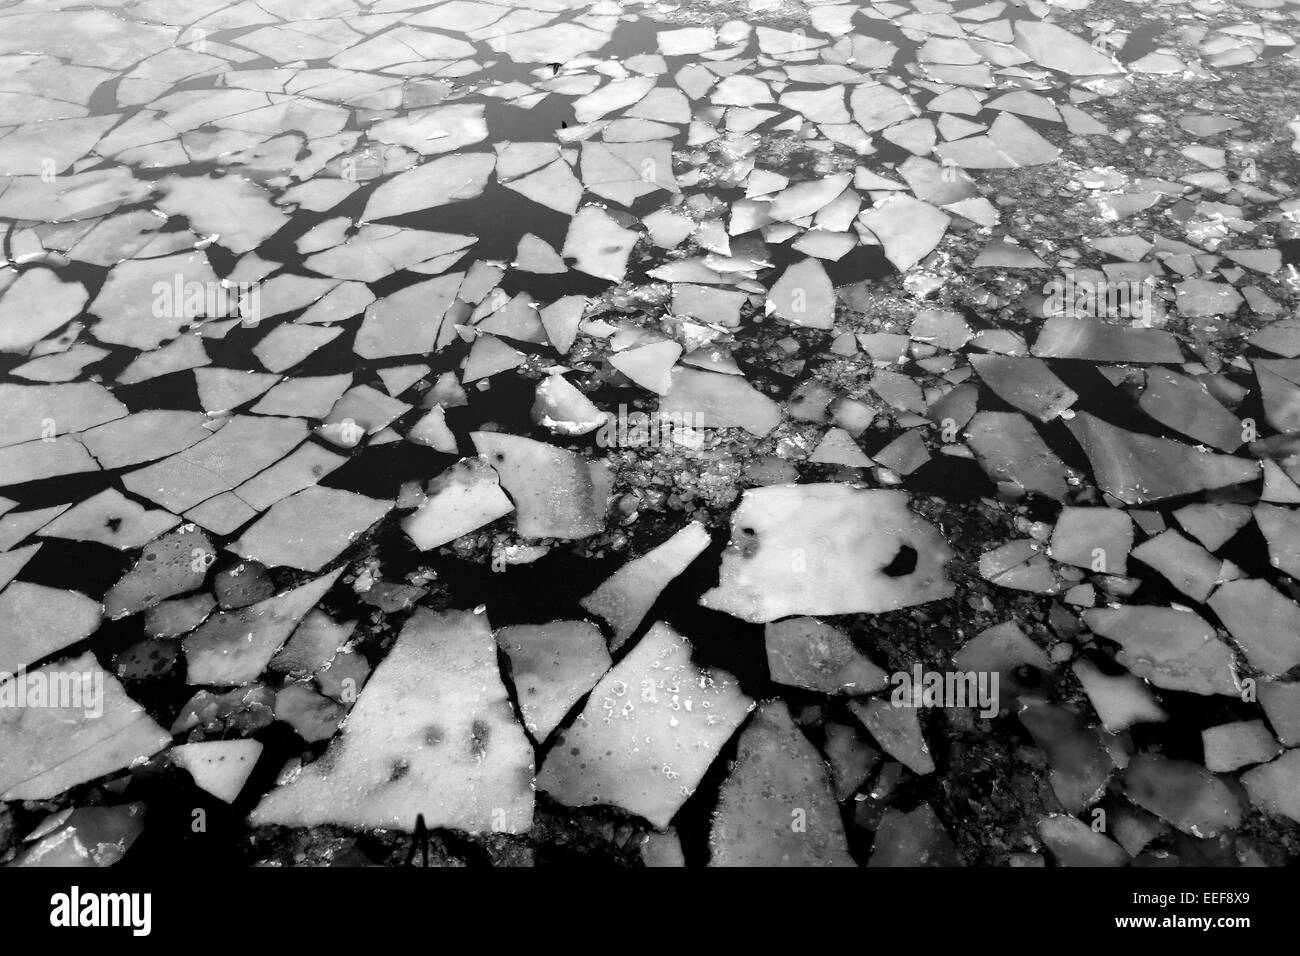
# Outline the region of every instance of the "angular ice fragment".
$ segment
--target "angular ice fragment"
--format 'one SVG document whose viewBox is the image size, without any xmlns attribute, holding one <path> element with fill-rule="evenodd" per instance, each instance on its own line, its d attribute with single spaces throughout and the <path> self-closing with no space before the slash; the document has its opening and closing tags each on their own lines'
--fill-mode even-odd
<svg viewBox="0 0 1300 956">
<path fill-rule="evenodd" d="M 582 599 L 581 604 L 588 611 L 604 619 L 614 632 L 610 642 L 611 650 L 617 651 L 635 631 L 667 585 L 681 574 L 708 546 L 711 539 L 702 525 L 693 521 L 655 548 L 623 565 L 590 594 Z"/>
<path fill-rule="evenodd" d="M 1184 360 L 1177 339 L 1165 330 L 1116 325 L 1094 318 L 1057 315 L 1048 318 L 1032 347 L 1032 354 L 1041 358 L 1062 358 L 1087 360 L 1097 362 L 1146 363 L 1180 363 Z"/>
<path fill-rule="evenodd" d="M 530 829 L 533 811 L 533 750 L 516 720 L 497 668 L 497 650 L 485 614 L 468 611 L 433 612 L 421 608 L 407 621 L 388 656 L 378 665 L 349 715 L 345 729 L 323 756 L 264 797 L 249 817 L 251 825 L 313 826 L 327 823 L 414 831 L 421 815 L 426 826 L 471 832 L 522 833 Z"/>
<path fill-rule="evenodd" d="M 773 682 L 826 694 L 865 695 L 884 689 L 888 684 L 888 675 L 857 649 L 849 637 L 838 630 L 811 617 L 797 617 L 767 624 L 764 633 L 769 671 Z"/>
<path fill-rule="evenodd" d="M 5 291 L 0 301 L 0 352 L 27 353 L 33 345 L 80 314 L 88 299 L 85 288 L 79 283 L 62 281 L 51 269 L 35 268 L 23 272 Z"/>
<path fill-rule="evenodd" d="M 1155 753 L 1139 753 L 1125 771 L 1125 793 L 1133 802 L 1167 821 L 1180 831 L 1202 839 L 1213 838 L 1223 831 L 1234 829 L 1241 824 L 1242 810 L 1240 800 L 1227 785 L 1201 766 L 1188 761 L 1172 759 Z"/>
<path fill-rule="evenodd" d="M 1063 499 L 1068 489 L 1066 466 L 1048 446 L 1026 418 L 1016 413 L 978 412 L 967 425 L 967 438 L 981 465 L 994 481 L 1007 483 L 1029 492 L 1036 492 L 1055 499 Z"/>
<path fill-rule="evenodd" d="M 573 260 L 573 269 L 616 282 L 623 281 L 627 268 L 628 256 L 639 237 L 638 233 L 620 226 L 603 210 L 594 206 L 585 206 L 576 213 L 571 221 L 561 254 Z"/>
<path fill-rule="evenodd" d="M 335 558 L 391 509 L 393 502 L 378 500 L 344 490 L 316 486 L 305 489 L 278 502 L 237 540 L 227 547 L 236 553 L 271 567 L 282 566 L 315 572 Z"/>
<path fill-rule="evenodd" d="M 1052 534 L 1049 554 L 1054 560 L 1103 573 L 1123 575 L 1127 573 L 1126 560 L 1133 544 L 1133 528 L 1129 516 L 1121 509 L 1067 507 L 1062 510 Z"/>
<path fill-rule="evenodd" d="M 1096 48 L 1086 40 L 1052 23 L 1031 19 L 1014 22 L 1015 44 L 1040 66 L 1074 76 L 1108 75 L 1123 72 L 1112 58 Z"/>
<path fill-rule="evenodd" d="M 207 499 L 237 486 L 286 455 L 308 435 L 303 420 L 248 416 L 235 416 L 215 434 L 201 442 L 164 460 L 126 474 L 122 480 L 127 489 L 174 512 L 182 512 Z"/>
<path fill-rule="evenodd" d="M 642 817 L 659 829 L 667 826 L 754 704 L 728 673 L 703 671 L 691 661 L 691 644 L 666 624 L 657 623 L 593 689 L 580 717 L 559 735 L 538 774 L 537 787 L 566 806 L 614 805 Z"/>
<path fill-rule="evenodd" d="M 263 748 L 262 744 L 255 740 L 218 740 L 184 744 L 173 748 L 168 755 L 173 762 L 190 773 L 199 788 L 228 804 L 235 801 L 250 776 Z"/>
<path fill-rule="evenodd" d="M 178 524 L 180 519 L 168 512 L 148 509 L 127 498 L 113 488 L 107 489 L 75 505 L 38 532 L 40 536 L 82 541 L 94 541 L 123 550 L 140 547 Z"/>
<path fill-rule="evenodd" d="M 1094 608 L 1083 612 L 1083 621 L 1095 634 L 1122 645 L 1117 660 L 1135 675 L 1163 688 L 1207 695 L 1240 696 L 1233 651 L 1217 637 L 1214 628 L 1196 614 L 1172 608 L 1144 606 L 1127 606 L 1115 608 Z"/>
<path fill-rule="evenodd" d="M 107 422 L 123 419 L 127 414 L 127 408 L 100 384 L 89 382 L 48 385 L 0 384 L 0 448 L 40 439 L 51 439 L 59 435 L 81 432 Z"/>
<path fill-rule="evenodd" d="M 517 531 L 525 537 L 583 538 L 600 532 L 604 528 L 608 494 L 612 486 L 612 476 L 604 464 L 588 461 L 573 452 L 523 437 L 477 430 L 470 435 L 476 449 L 499 474 L 502 487 L 515 503 Z"/>
<path fill-rule="evenodd" d="M 481 195 L 494 168 L 496 157 L 490 153 L 461 153 L 433 160 L 384 182 L 371 194 L 362 216 L 362 221 L 368 222 L 475 198 Z"/>
<path fill-rule="evenodd" d="M 1266 582 L 1258 579 L 1244 579 L 1224 582 L 1209 599 L 1208 603 L 1237 643 L 1242 647 L 1250 664 L 1267 674 L 1282 675 L 1300 663 L 1300 607 Z"/>
<path fill-rule="evenodd" d="M 0 649 L 0 679 L 5 679 L 36 661 L 83 639 L 96 631 L 100 625 L 101 607 L 98 602 L 77 591 L 59 589 L 19 580 L 0 592 L 0 631 L 5 637 Z"/>
<path fill-rule="evenodd" d="M 544 742 L 572 707 L 609 669 L 611 661 L 600 630 L 588 621 L 558 621 L 547 624 L 505 626 L 496 632 L 496 641 L 510 661 L 510 672 L 526 729 L 537 742 Z"/>
<path fill-rule="evenodd" d="M 690 428 L 722 428 L 739 427 L 758 437 L 769 433 L 780 423 L 782 415 L 780 406 L 739 376 L 678 366 L 672 370 L 670 386 L 659 405 L 660 416 L 685 423 Z"/>
<path fill-rule="evenodd" d="M 444 471 L 430 483 L 428 499 L 412 514 L 403 521 L 402 528 L 420 551 L 427 551 L 447 543 L 513 511 L 515 506 L 501 490 L 498 476 L 484 458 L 466 458 Z"/>
<path fill-rule="evenodd" d="M 90 652 L 31 672 L 25 680 L 35 677 L 41 685 L 68 688 L 69 701 L 46 701 L 43 706 L 12 706 L 21 677 L 0 683 L 0 698 L 11 706 L 0 706 L 0 800 L 47 800 L 74 786 L 116 772 L 165 748 L 171 741 L 171 735 L 153 721 L 145 711 L 128 696 L 114 676 L 104 671 Z"/>
<path fill-rule="evenodd" d="M 899 491 L 861 490 L 838 484 L 811 484 L 762 487 L 745 491 L 731 517 L 732 539 L 723 555 L 718 586 L 701 596 L 701 605 L 753 622 L 766 622 L 794 614 L 878 613 L 949 597 L 954 592 L 943 568 L 952 553 L 937 530 L 907 508 L 907 495 Z"/>
<path fill-rule="evenodd" d="M 251 683 L 265 670 L 271 659 L 304 617 L 321 599 L 345 569 L 339 569 L 280 594 L 240 609 L 220 612 L 207 619 L 197 630 L 184 639 L 183 646 L 187 661 L 187 683 L 191 685 L 234 685 Z"/>
<path fill-rule="evenodd" d="M 721 788 L 709 838 L 711 866 L 854 866 L 826 768 L 818 752 L 796 726 L 783 700 L 772 700 L 761 705 L 741 735 L 731 773 Z"/>
<path fill-rule="evenodd" d="M 942 238 L 951 220 L 949 216 L 932 206 L 903 194 L 894 194 L 882 203 L 863 212 L 857 219 L 879 239 L 888 260 L 901 272 L 905 272 L 932 252 Z"/>
<path fill-rule="evenodd" d="M 1203 452 L 1193 447 L 1170 440 L 1128 431 L 1086 413 L 1079 413 L 1066 424 L 1090 460 L 1098 488 L 1125 503 L 1132 505 L 1250 482 L 1259 478 L 1260 464 L 1253 460 Z"/>
<path fill-rule="evenodd" d="M 789 266 L 773 286 L 768 295 L 768 311 L 795 325 L 829 330 L 833 324 L 836 302 L 834 288 L 821 263 L 816 258 L 806 258 Z"/>
</svg>

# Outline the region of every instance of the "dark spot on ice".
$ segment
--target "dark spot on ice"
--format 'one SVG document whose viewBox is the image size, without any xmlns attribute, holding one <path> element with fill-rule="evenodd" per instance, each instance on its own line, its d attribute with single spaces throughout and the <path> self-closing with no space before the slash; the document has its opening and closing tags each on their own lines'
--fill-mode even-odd
<svg viewBox="0 0 1300 956">
<path fill-rule="evenodd" d="M 915 548 L 908 545 L 902 545 L 892 560 L 881 570 L 884 575 L 892 577 L 902 577 L 911 573 L 917 568 L 918 554 Z"/>
<path fill-rule="evenodd" d="M 484 722 L 477 719 L 472 722 L 470 738 L 470 749 L 473 754 L 480 757 L 486 753 L 488 737 L 490 736 L 490 727 Z"/>
<path fill-rule="evenodd" d="M 431 724 L 425 728 L 423 736 L 424 742 L 427 746 L 435 746 L 441 743 L 444 738 L 444 731 L 439 725 Z"/>
<path fill-rule="evenodd" d="M 1028 688 L 1032 688 L 1037 687 L 1043 683 L 1043 675 L 1038 669 L 1028 664 L 1022 664 L 1012 672 L 1013 679 L 1022 686 Z"/>
<path fill-rule="evenodd" d="M 410 763 L 403 759 L 398 759 L 391 762 L 389 780 L 391 782 L 396 782 L 400 780 L 410 772 Z"/>
<path fill-rule="evenodd" d="M 748 559 L 753 557 L 759 549 L 759 543 L 755 529 L 751 527 L 741 527 L 735 537 L 735 544 L 744 558 Z"/>
</svg>

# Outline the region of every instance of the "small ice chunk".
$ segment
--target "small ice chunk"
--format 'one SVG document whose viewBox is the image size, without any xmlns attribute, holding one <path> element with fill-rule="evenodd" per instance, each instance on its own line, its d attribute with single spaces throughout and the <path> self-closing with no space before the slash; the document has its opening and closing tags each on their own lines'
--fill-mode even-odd
<svg viewBox="0 0 1300 956">
<path fill-rule="evenodd" d="M 245 785 L 264 746 L 254 739 L 205 741 L 180 745 L 172 749 L 168 755 L 173 762 L 187 771 L 192 777 L 196 786 L 226 803 L 233 803 Z"/>
</svg>

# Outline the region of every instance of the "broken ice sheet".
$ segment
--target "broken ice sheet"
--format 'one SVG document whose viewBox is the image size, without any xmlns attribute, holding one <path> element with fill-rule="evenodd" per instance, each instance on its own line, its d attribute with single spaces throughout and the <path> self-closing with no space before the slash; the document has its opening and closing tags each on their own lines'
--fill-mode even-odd
<svg viewBox="0 0 1300 956">
<path fill-rule="evenodd" d="M 1083 718 L 1075 710 L 1035 698 L 1027 698 L 1021 702 L 1019 717 L 1037 745 L 1045 752 L 1051 770 L 1049 776 L 1053 792 L 1064 808 L 1071 813 L 1078 813 L 1094 803 L 1102 796 L 1114 766 L 1095 730 L 1086 726 Z"/>
<path fill-rule="evenodd" d="M 914 706 L 900 706 L 892 700 L 871 698 L 850 700 L 849 707 L 885 752 L 918 775 L 933 773 L 936 768 L 919 722 L 918 708 Z"/>
<path fill-rule="evenodd" d="M 596 534 L 604 528 L 608 494 L 612 486 L 612 475 L 603 463 L 587 461 L 576 453 L 519 436 L 482 431 L 470 434 L 476 450 L 498 473 L 502 487 L 515 503 L 516 525 L 520 535 L 527 537 L 581 538 Z"/>
<path fill-rule="evenodd" d="M 1103 833 L 1096 831 L 1079 819 L 1063 814 L 1052 814 L 1043 818 L 1038 825 L 1038 831 L 1044 843 L 1051 852 L 1058 866 L 1107 867 L 1126 866 L 1130 858 L 1123 848 Z"/>
<path fill-rule="evenodd" d="M 18 580 L 0 592 L 0 630 L 6 637 L 0 652 L 0 674 L 4 678 L 57 651 L 82 640 L 96 631 L 100 623 L 101 609 L 98 602 L 77 591 L 67 591 Z"/>
<path fill-rule="evenodd" d="M 823 693 L 857 695 L 872 693 L 884 689 L 888 683 L 888 675 L 858 650 L 846 635 L 814 618 L 799 617 L 766 624 L 764 633 L 768 665 L 772 680 L 778 683 Z"/>
<path fill-rule="evenodd" d="M 1214 628 L 1194 612 L 1173 608 L 1135 605 L 1122 607 L 1089 609 L 1083 612 L 1083 621 L 1095 634 L 1119 644 L 1121 649 L 1116 659 L 1136 676 L 1147 680 L 1158 687 L 1205 695 L 1216 694 L 1237 697 L 1241 694 L 1233 651 L 1218 638 Z"/>
<path fill-rule="evenodd" d="M 607 212 L 595 206 L 584 206 L 573 216 L 561 252 L 562 256 L 573 258 L 573 268 L 597 277 L 621 282 L 626 273 L 629 255 L 638 238 L 638 233 L 620 226 Z"/>
<path fill-rule="evenodd" d="M 776 281 L 768 295 L 768 308 L 771 313 L 795 325 L 824 329 L 832 328 L 835 309 L 835 292 L 822 265 L 815 259 L 805 259 L 788 267 Z"/>
<path fill-rule="evenodd" d="M 168 512 L 146 508 L 127 498 L 113 488 L 109 488 L 75 505 L 38 532 L 40 536 L 82 541 L 94 541 L 121 549 L 139 548 L 180 523 L 180 519 Z"/>
<path fill-rule="evenodd" d="M 101 342 L 128 346 L 140 350 L 153 349 L 174 338 L 187 326 L 204 318 L 223 317 L 206 315 L 208 300 L 218 304 L 231 297 L 216 295 L 220 284 L 204 252 L 194 251 L 155 259 L 124 261 L 114 266 L 87 311 L 99 318 L 91 332 Z"/>
<path fill-rule="evenodd" d="M 0 352 L 13 352 L 26 353 L 43 338 L 80 314 L 87 301 L 86 289 L 79 283 L 62 281 L 52 270 L 35 268 L 23 272 L 8 288 L 0 299 Z"/>
<path fill-rule="evenodd" d="M 977 354 L 971 356 L 970 361 L 983 381 L 1000 397 L 1010 404 L 1044 422 L 1057 417 L 1077 401 L 1078 395 L 1061 381 L 1041 360 L 1035 358 Z"/>
<path fill-rule="evenodd" d="M 48 702 L 42 706 L 0 706 L 0 800 L 41 800 L 51 798 L 76 785 L 120 770 L 169 746 L 172 737 L 128 696 L 118 681 L 100 667 L 93 654 L 85 654 L 0 682 L 0 699 L 17 692 L 19 681 L 33 686 L 58 686 L 56 679 L 70 688 L 69 703 Z"/>
<path fill-rule="evenodd" d="M 0 384 L 0 447 L 42 439 L 48 440 L 62 434 L 79 432 L 127 416 L 127 408 L 106 389 L 97 383 L 86 382 L 52 385 L 32 385 Z"/>
<path fill-rule="evenodd" d="M 255 680 L 306 614 L 321 600 L 342 573 L 340 569 L 274 596 L 239 609 L 220 612 L 210 617 L 183 641 L 187 662 L 187 682 L 192 685 L 227 685 L 246 684 Z"/>
<path fill-rule="evenodd" d="M 666 624 L 656 623 L 592 691 L 583 710 L 574 723 L 560 733 L 539 771 L 536 787 L 560 802 L 572 806 L 603 804 L 616 806 L 643 817 L 660 830 L 666 827 L 754 704 L 725 672 L 702 672 L 691 660 L 691 644 Z"/>
<path fill-rule="evenodd" d="M 378 500 L 343 490 L 318 487 L 308 488 L 278 502 L 237 540 L 229 546 L 232 551 L 246 558 L 257 560 L 269 566 L 285 566 L 307 571 L 317 571 L 336 557 L 390 510 L 392 502 Z"/>
<path fill-rule="evenodd" d="M 1266 582 L 1258 579 L 1244 579 L 1224 582 L 1209 598 L 1208 603 L 1234 639 L 1243 649 L 1250 664 L 1266 674 L 1281 675 L 1300 663 L 1300 607 Z"/>
<path fill-rule="evenodd" d="M 907 494 L 897 491 L 861 490 L 838 484 L 808 484 L 748 489 L 731 516 L 732 540 L 723 555 L 718 586 L 701 596 L 701 605 L 753 622 L 765 622 L 793 614 L 878 613 L 949 597 L 954 592 L 943 568 L 952 553 L 936 529 L 907 508 Z"/>
<path fill-rule="evenodd" d="M 404 520 L 402 526 L 414 545 L 424 552 L 436 548 L 512 512 L 515 506 L 501 488 L 499 475 L 483 457 L 461 459 L 462 460 L 431 480 L 428 489 L 428 497 L 415 512 Z"/>
<path fill-rule="evenodd" d="M 740 427 L 754 435 L 765 435 L 779 424 L 782 411 L 775 401 L 759 392 L 742 377 L 678 366 L 672 370 L 669 388 L 665 393 L 659 407 L 661 418 L 679 421 L 695 426 L 709 428 Z"/>
<path fill-rule="evenodd" d="M 525 727 L 535 740 L 540 742 L 546 739 L 581 696 L 585 694 L 610 667 L 610 657 L 599 629 L 588 621 L 559 621 L 548 624 L 507 626 L 496 631 L 496 641 L 510 661 L 510 670 Z"/>
<path fill-rule="evenodd" d="M 944 867 L 961 865 L 961 859 L 949 835 L 929 804 L 923 803 L 912 811 L 905 812 L 892 808 L 886 810 L 875 833 L 869 867 Z"/>
<path fill-rule="evenodd" d="M 344 731 L 319 760 L 300 769 L 264 797 L 248 818 L 255 827 L 270 824 L 309 826 L 330 823 L 355 827 L 383 827 L 411 832 L 421 814 L 427 826 L 472 832 L 523 833 L 531 827 L 533 812 L 533 750 L 515 716 L 497 668 L 496 646 L 485 614 L 471 611 L 434 612 L 421 608 L 405 623 L 392 650 L 377 667 L 349 715 Z"/>
<path fill-rule="evenodd" d="M 38 828 L 27 836 L 29 843 L 11 865 L 18 867 L 110 867 L 122 859 L 144 829 L 146 806 L 142 801 L 112 806 L 89 806 L 56 812 L 45 819 Z"/>
<path fill-rule="evenodd" d="M 288 631 L 323 648 L 278 688 L 253 683 L 184 706 L 178 726 L 243 741 L 278 720 L 310 743 L 334 737 L 348 708 L 336 699 L 392 646 L 369 627 L 421 600 L 457 603 L 461 578 L 441 573 L 483 547 L 515 559 L 608 560 L 612 574 L 584 600 L 618 654 L 630 653 L 665 599 L 698 600 L 710 534 L 731 518 L 733 538 L 712 601 L 749 573 L 755 598 L 729 597 L 743 616 L 782 601 L 761 642 L 731 649 L 774 680 L 796 728 L 766 738 L 808 757 L 804 731 L 833 764 L 838 797 L 858 791 L 879 756 L 843 709 L 882 677 L 856 647 L 863 625 L 801 616 L 840 610 L 821 591 L 873 608 L 927 570 L 959 637 L 958 667 L 999 672 L 1016 708 L 1044 680 L 1077 678 L 1104 724 L 1158 750 L 1188 728 L 1168 692 L 1239 696 L 1235 667 L 1257 680 L 1265 717 L 1282 745 L 1300 742 L 1300 705 L 1287 673 L 1297 469 L 1300 346 L 1287 253 L 1295 202 L 1272 166 L 1246 167 L 1286 125 L 1260 119 L 1270 96 L 1221 98 L 1211 83 L 1186 117 L 1130 110 L 1155 79 L 1289 56 L 1284 17 L 1268 8 L 1225 30 L 1204 2 L 1191 40 L 1038 4 L 814 3 L 801 12 L 757 1 L 738 16 L 532 0 L 526 5 L 386 0 L 360 13 L 342 0 L 268 1 L 177 14 L 150 0 L 126 18 L 96 11 L 9 12 L 0 31 L 0 153 L 15 174 L 0 180 L 7 268 L 0 268 L 0 344 L 13 380 L 71 388 L 1 395 L 0 481 L 17 501 L 0 508 L 0 584 L 74 594 L 57 570 L 84 555 L 119 562 L 105 581 L 112 623 L 187 647 L 208 679 L 260 680 Z M 826 576 L 809 556 L 835 550 L 855 525 L 794 504 L 769 519 L 756 489 L 830 475 L 901 484 L 899 519 L 925 488 L 924 512 L 948 535 L 975 533 L 949 586 L 930 533 L 901 547 L 888 521 Z M 892 798 L 901 766 L 889 759 L 875 787 L 849 806 L 854 850 L 875 833 L 870 865 L 951 863 L 1005 845 L 997 832 L 982 848 L 942 804 Z M 609 663 L 595 623 L 559 621 L 583 651 L 503 649 L 523 718 L 544 742 Z M 772 748 L 754 747 L 755 766 L 714 767 L 699 810 L 738 857 L 801 856 L 772 811 L 772 841 L 733 828 L 756 781 L 824 803 Z M 264 633 L 258 604 L 277 596 L 208 563 L 221 547 L 262 556 L 285 597 L 334 567 L 366 608 L 360 649 L 339 650 L 354 632 L 317 609 Z M 1211 720 L 1206 763 L 1239 774 L 1257 809 L 1294 817 L 1294 764 L 1272 756 L 1245 712 Z M 1078 279 L 1138 282 L 1160 305 L 1130 321 L 1038 304 L 1030 272 L 1046 264 Z M 1048 850 L 1011 858 L 1069 865 L 1122 860 L 1114 842 L 1048 807 L 1024 818 Z M 648 450 L 605 441 L 620 418 L 614 389 L 700 429 Z M 154 284 L 260 283 L 263 325 L 225 308 L 155 302 Z M 1074 659 L 1004 605 L 1056 593 L 1048 626 L 1067 641 L 1083 607 L 1093 647 Z M 1160 855 L 1211 854 L 1142 810 L 1137 835 L 1112 834 L 1132 854 L 1163 832 Z M 639 848 L 645 860 L 702 860 L 705 833 L 688 824 Z M 365 768 L 378 793 L 425 781 L 378 758 Z M 580 803 L 609 746 L 593 745 L 568 776 Z M 352 507 L 396 498 L 406 521 L 362 521 Z M 388 743 L 377 729 L 350 747 L 356 762 Z M 326 473 L 365 477 L 353 492 L 321 487 Z M 998 498 L 964 486 L 980 466 L 998 487 Z M 392 547 L 419 565 L 378 577 Z M 1063 173 L 1067 210 L 1054 218 L 1048 193 Z M 1130 740 L 1093 734 L 1122 763 Z M 472 428 L 482 455 L 454 465 Z M 869 276 L 882 255 L 902 276 Z M 1134 163 L 1153 134 L 1165 152 Z M 1223 607 L 1183 612 L 1169 598 Z M 985 600 L 979 625 L 957 612 Z M 620 760 L 646 734 L 618 738 Z M 1156 693 L 1176 718 L 1157 725 Z"/>
<path fill-rule="evenodd" d="M 952 219 L 931 205 L 902 194 L 893 194 L 882 203 L 860 214 L 857 220 L 873 233 L 880 242 L 889 261 L 901 272 L 905 272 L 932 252 L 943 237 Z"/>
<path fill-rule="evenodd" d="M 1258 478 L 1260 466 L 1253 460 L 1204 452 L 1179 442 L 1126 430 L 1087 413 L 1081 413 L 1066 423 L 1092 464 L 1097 484 L 1101 489 L 1126 504 L 1137 504 L 1250 482 Z"/>
<path fill-rule="evenodd" d="M 776 699 L 760 706 L 741 735 L 731 773 L 721 788 L 709 838 L 711 866 L 853 866 L 825 764 L 818 753 L 794 723 L 784 702 Z"/>
<path fill-rule="evenodd" d="M 482 193 L 495 166 L 496 157 L 489 153 L 466 153 L 436 159 L 397 176 L 379 186 L 371 195 L 362 217 L 366 222 L 388 218 L 406 213 L 475 198 Z"/>
<path fill-rule="evenodd" d="M 1140 753 L 1133 760 L 1124 773 L 1126 795 L 1138 805 L 1164 819 L 1178 829 L 1193 836 L 1204 838 L 1214 837 L 1225 829 L 1234 829 L 1240 825 L 1243 810 L 1240 800 L 1227 784 L 1200 765 L 1151 753 Z"/>
<path fill-rule="evenodd" d="M 1024 492 L 1034 492 L 1056 499 L 1063 499 L 1067 493 L 1069 473 L 1065 465 L 1046 443 L 1026 417 L 1015 413 L 978 412 L 967 425 L 968 440 L 980 463 L 991 479 Z"/>
</svg>

